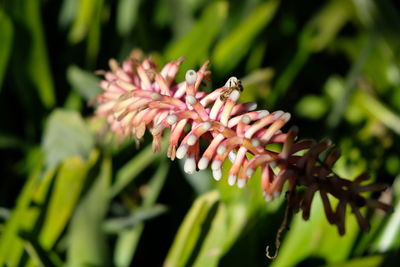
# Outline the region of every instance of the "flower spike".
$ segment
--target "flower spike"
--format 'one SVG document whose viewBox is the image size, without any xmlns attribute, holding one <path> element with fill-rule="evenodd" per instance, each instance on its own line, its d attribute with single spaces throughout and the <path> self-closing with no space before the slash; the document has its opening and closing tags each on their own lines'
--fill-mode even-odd
<svg viewBox="0 0 400 267">
<path fill-rule="evenodd" d="M 269 112 L 265 110 L 256 111 L 256 103 L 238 103 L 243 88 L 240 81 L 235 77 L 230 77 L 224 85 L 210 93 L 201 92 L 201 85 L 210 72 L 206 70 L 209 62 L 205 63 L 198 71 L 188 69 L 183 82 L 176 82 L 175 78 L 183 58 L 166 64 L 159 73 L 151 60 L 147 59 L 141 62 L 132 58 L 123 62 L 121 66 L 114 60 L 110 60 L 110 71 L 104 73 L 104 80 L 99 83 L 104 92 L 97 97 L 96 115 L 105 118 L 111 131 L 121 138 L 133 138 L 139 144 L 147 128 L 153 136 L 153 151 L 160 151 L 161 137 L 166 129 L 170 129 L 168 156 L 172 160 L 185 158 L 184 171 L 188 173 L 206 169 L 211 164 L 212 174 L 215 180 L 222 180 L 222 164 L 228 158 L 232 161 L 227 180 L 228 184 L 243 188 L 257 169 L 261 168 L 261 191 L 266 201 L 271 201 L 282 193 L 284 185 L 288 184 L 288 206 L 295 211 L 302 210 L 304 220 L 309 219 L 312 200 L 316 193 L 320 194 L 328 222 L 336 225 L 340 234 L 345 234 L 344 221 L 348 205 L 356 217 L 361 230 L 369 231 L 369 224 L 359 211 L 364 206 L 389 212 L 390 206 L 375 200 L 366 199 L 360 193 L 384 191 L 385 187 L 379 184 L 360 185 L 368 178 L 363 174 L 353 182 L 340 177 L 331 170 L 340 155 L 337 150 L 331 150 L 331 141 L 325 140 L 318 142 L 311 140 L 297 141 L 298 127 L 293 127 L 287 132 L 281 131 L 290 119 L 291 115 L 282 111 Z M 281 152 L 270 151 L 265 145 L 272 143 L 283 143 Z M 337 198 L 339 203 L 334 210 L 327 195 Z M 200 138 L 208 144 L 205 149 L 200 149 Z M 305 192 L 301 193 L 297 190 L 298 186 L 306 187 Z M 299 151 L 305 151 L 304 156 L 297 156 Z"/>
</svg>

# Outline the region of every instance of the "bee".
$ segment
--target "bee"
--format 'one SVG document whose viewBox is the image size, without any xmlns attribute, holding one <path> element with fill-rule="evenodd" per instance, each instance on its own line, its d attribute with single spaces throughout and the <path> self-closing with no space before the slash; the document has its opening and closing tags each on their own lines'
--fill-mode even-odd
<svg viewBox="0 0 400 267">
<path fill-rule="evenodd" d="M 229 97 L 231 93 L 235 90 L 242 92 L 244 89 L 240 80 L 235 77 L 230 77 L 232 78 L 229 78 L 220 94 L 220 100 L 222 101 L 226 101 Z"/>
</svg>

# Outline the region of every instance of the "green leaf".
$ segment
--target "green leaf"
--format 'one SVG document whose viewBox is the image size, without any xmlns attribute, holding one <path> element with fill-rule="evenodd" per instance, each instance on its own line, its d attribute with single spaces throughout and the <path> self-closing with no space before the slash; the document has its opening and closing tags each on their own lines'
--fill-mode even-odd
<svg viewBox="0 0 400 267">
<path fill-rule="evenodd" d="M 70 84 L 72 85 L 73 89 L 77 91 L 81 97 L 88 101 L 93 99 L 100 94 L 102 90 L 99 85 L 100 79 L 93 74 L 78 67 L 72 64 L 67 70 L 67 78 Z"/>
<path fill-rule="evenodd" d="M 325 216 L 321 199 L 317 193 L 313 201 L 310 218 L 308 221 L 303 221 L 301 214 L 296 214 L 293 219 L 290 228 L 282 242 L 282 245 L 279 251 L 278 257 L 272 262 L 272 267 L 289 266 L 295 266 L 307 258 L 312 256 L 321 257 L 329 263 L 335 263 L 344 261 L 350 254 L 353 244 L 357 236 L 359 229 L 356 220 L 349 210 L 346 214 L 346 233 L 343 237 L 339 235 L 335 226 L 329 224 Z"/>
<path fill-rule="evenodd" d="M 214 191 L 198 197 L 185 217 L 180 227 L 164 263 L 164 267 L 175 266 L 187 266 L 195 255 L 198 242 L 201 242 L 209 230 L 212 221 L 215 217 L 216 212 L 218 208 L 219 194 L 215 191 Z"/>
<path fill-rule="evenodd" d="M 180 68 L 185 69 L 192 68 L 195 66 L 201 64 L 209 58 L 209 53 L 212 43 L 214 42 L 224 23 L 227 15 L 228 3 L 223 1 L 216 1 L 209 5 L 202 13 L 201 17 L 191 30 L 179 40 L 170 44 L 165 52 L 167 60 L 175 60 L 184 55 L 187 59 Z"/>
<path fill-rule="evenodd" d="M 11 54 L 11 48 L 13 41 L 13 37 L 14 31 L 13 26 L 11 21 L 1 8 L 0 9 L 0 30 L 2 37 L 1 36 L 0 49 L 0 89 L 1 89 L 4 78 L 7 68 L 8 61 Z"/>
<path fill-rule="evenodd" d="M 73 216 L 68 233 L 69 233 L 67 256 L 67 262 L 68 266 L 110 266 L 109 251 L 107 245 L 105 233 L 102 229 L 102 223 L 107 212 L 110 200 L 108 193 L 111 181 L 111 159 L 104 155 L 101 166 L 100 173 L 84 197 L 80 202 Z"/>
<path fill-rule="evenodd" d="M 298 48 L 295 54 L 291 57 L 291 61 L 278 78 L 272 91 L 275 92 L 269 98 L 269 103 L 274 104 L 282 98 L 295 78 L 309 58 L 312 53 L 321 51 L 334 39 L 340 30 L 350 18 L 352 11 L 351 1 L 343 0 L 331 0 L 318 12 L 314 16 L 306 25 L 298 36 Z"/>
<path fill-rule="evenodd" d="M 358 102 L 366 112 L 377 119 L 381 122 L 387 127 L 400 136 L 400 116 L 391 110 L 384 104 L 377 99 L 371 95 L 365 92 L 359 91 L 355 96 Z"/>
<path fill-rule="evenodd" d="M 352 259 L 346 262 L 343 262 L 335 264 L 330 264 L 326 266 L 328 267 L 356 267 L 360 266 L 365 267 L 371 267 L 386 266 L 390 266 L 385 264 L 386 262 L 384 256 L 385 255 L 372 255 L 374 256 L 369 256 L 357 258 Z"/>
<path fill-rule="evenodd" d="M 116 23 L 118 33 L 122 36 L 125 36 L 132 32 L 137 20 L 140 3 L 142 1 L 138 0 L 120 0 L 118 1 L 117 12 L 117 25 Z"/>
<path fill-rule="evenodd" d="M 22 259 L 22 257 L 24 250 L 24 245 L 22 240 L 18 234 L 21 231 L 31 231 L 33 230 L 42 211 L 40 207 L 45 204 L 46 197 L 48 193 L 48 190 L 53 180 L 55 172 L 55 169 L 50 169 L 44 174 L 41 173 L 41 164 L 38 164 L 25 184 L 19 196 L 18 197 L 16 206 L 13 210 L 11 216 L 7 221 L 0 237 L 0 266 L 7 264 L 10 266 L 17 266 Z M 34 203 L 37 205 L 32 205 Z"/>
<path fill-rule="evenodd" d="M 222 72 L 229 72 L 237 65 L 250 49 L 253 42 L 257 35 L 264 29 L 275 13 L 279 4 L 279 0 L 270 0 L 256 8 L 254 12 L 244 21 L 239 25 L 222 40 L 217 45 L 213 53 L 213 62 L 217 71 Z"/>
<path fill-rule="evenodd" d="M 145 223 L 139 223 L 132 228 L 121 232 L 118 236 L 115 249 L 114 256 L 114 262 L 115 266 L 121 267 L 130 266 L 132 260 L 139 242 L 142 233 L 144 229 Z M 143 197 L 143 203 L 141 208 L 144 210 L 153 209 L 153 206 L 157 199 L 159 195 L 167 177 L 170 164 L 169 164 L 168 160 L 163 160 L 158 167 L 157 171 L 151 179 L 149 183 L 147 188 L 146 193 Z M 135 212 L 132 214 L 135 215 Z"/>
<path fill-rule="evenodd" d="M 162 205 L 156 205 L 150 208 L 140 208 L 136 210 L 129 216 L 109 219 L 103 223 L 103 229 L 108 233 L 118 233 L 129 228 L 135 227 L 138 224 L 154 218 L 166 212 L 167 208 Z"/>
<path fill-rule="evenodd" d="M 43 226 L 39 238 L 40 243 L 45 250 L 51 249 L 62 233 L 67 225 L 80 197 L 88 178 L 89 169 L 94 165 L 97 160 L 99 155 L 99 151 L 93 151 L 88 162 L 83 161 L 81 157 L 71 157 L 63 161 L 57 174 L 54 186 L 52 189 L 51 195 L 45 215 Z"/>
<path fill-rule="evenodd" d="M 24 30 L 15 32 L 15 46 L 13 56 L 15 55 L 14 62 L 14 72 L 18 74 L 17 79 L 23 78 L 29 81 L 30 84 L 26 84 L 26 81 L 19 81 L 21 86 L 28 87 L 32 85 L 36 90 L 41 101 L 45 107 L 50 108 L 54 106 L 56 101 L 55 92 L 51 70 L 49 62 L 44 31 L 42 23 L 41 5 L 41 1 L 36 1 L 23 0 L 19 1 L 11 1 L 6 4 L 10 4 L 13 12 L 13 18 Z M 29 42 L 25 42 L 28 38 Z"/>
<path fill-rule="evenodd" d="M 72 23 L 76 16 L 79 5 L 79 0 L 64 0 L 62 4 L 60 14 L 58 18 L 59 24 L 63 28 L 70 25 Z"/>
<path fill-rule="evenodd" d="M 79 2 L 78 14 L 77 13 L 71 29 L 68 36 L 71 43 L 75 44 L 82 41 L 87 35 L 93 22 L 93 18 L 99 15 L 103 1 L 91 0 L 83 0 Z"/>
<path fill-rule="evenodd" d="M 296 112 L 298 115 L 309 119 L 316 120 L 321 118 L 327 112 L 328 108 L 328 104 L 325 98 L 315 95 L 307 95 L 302 98 L 297 104 L 295 108 Z"/>
<path fill-rule="evenodd" d="M 88 157 L 94 145 L 94 138 L 88 127 L 80 115 L 80 114 L 74 111 L 70 111 L 61 109 L 57 109 L 50 115 L 46 125 L 42 142 L 42 148 L 45 153 L 45 158 L 46 166 L 50 167 L 55 166 L 65 158 L 73 156 L 80 156 L 84 158 Z"/>
<path fill-rule="evenodd" d="M 145 148 L 138 154 L 121 168 L 118 171 L 116 175 L 116 180 L 112 187 L 110 191 L 112 196 L 116 196 L 119 192 L 136 178 L 138 174 L 142 171 L 161 155 L 164 154 L 165 150 L 166 138 L 164 138 L 162 142 L 162 151 L 158 154 L 154 154 L 152 150 L 151 145 L 149 145 Z"/>
</svg>

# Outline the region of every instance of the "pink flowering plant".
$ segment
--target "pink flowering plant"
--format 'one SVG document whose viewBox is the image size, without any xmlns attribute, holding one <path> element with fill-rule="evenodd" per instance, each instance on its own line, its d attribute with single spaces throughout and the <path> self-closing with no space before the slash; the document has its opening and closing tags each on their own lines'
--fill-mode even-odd
<svg viewBox="0 0 400 267">
<path fill-rule="evenodd" d="M 298 128 L 294 125 L 287 130 L 283 129 L 291 117 L 289 113 L 280 110 L 272 112 L 262 109 L 258 110 L 255 102 L 239 103 L 240 94 L 243 89 L 240 81 L 235 77 L 229 78 L 225 84 L 209 93 L 202 91 L 203 84 L 209 80 L 211 73 L 207 69 L 209 62 L 205 62 L 198 70 L 186 70 L 185 81 L 175 81 L 176 76 L 183 58 L 168 63 L 158 72 L 153 61 L 149 59 L 137 60 L 133 56 L 120 65 L 114 60 L 110 60 L 111 71 L 104 72 L 104 78 L 101 82 L 102 93 L 97 97 L 96 115 L 105 118 L 110 129 L 120 138 L 132 138 L 139 144 L 147 129 L 153 137 L 152 148 L 154 152 L 160 152 L 162 136 L 170 130 L 167 155 L 172 161 L 176 158 L 184 160 L 184 171 L 189 174 L 211 167 L 213 178 L 218 181 L 222 179 L 222 170 L 224 161 L 229 159 L 232 163 L 228 172 L 227 183 L 232 186 L 244 187 L 257 169 L 261 170 L 261 191 L 267 203 L 277 197 L 287 190 L 287 207 L 295 212 L 302 211 L 302 216 L 306 221 L 309 217 L 313 198 L 316 194 L 320 195 L 327 220 L 331 224 L 336 225 L 341 236 L 345 233 L 345 221 L 346 207 L 350 207 L 360 227 L 365 232 L 371 227 L 360 211 L 361 207 L 390 211 L 390 206 L 379 201 L 363 196 L 362 193 L 381 192 L 387 187 L 377 183 L 365 183 L 370 177 L 366 174 L 360 175 L 353 181 L 342 178 L 331 169 L 341 155 L 328 139 L 320 141 L 298 139 Z M 274 151 L 269 149 L 271 144 L 280 144 L 280 151 Z M 333 207 L 330 201 L 331 197 L 338 199 L 337 206 Z"/>
</svg>

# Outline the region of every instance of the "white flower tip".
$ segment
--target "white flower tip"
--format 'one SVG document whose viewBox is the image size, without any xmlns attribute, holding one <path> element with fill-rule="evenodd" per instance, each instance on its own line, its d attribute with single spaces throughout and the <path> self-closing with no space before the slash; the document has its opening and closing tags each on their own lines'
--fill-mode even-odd
<svg viewBox="0 0 400 267">
<path fill-rule="evenodd" d="M 238 179 L 237 184 L 238 188 L 243 188 L 246 184 L 246 179 Z"/>
<path fill-rule="evenodd" d="M 257 109 L 257 103 L 253 102 L 250 102 L 247 109 L 249 111 L 253 111 Z"/>
<path fill-rule="evenodd" d="M 160 100 L 161 96 L 159 93 L 154 92 L 150 94 L 152 95 L 151 96 L 152 100 Z"/>
<path fill-rule="evenodd" d="M 265 117 L 269 115 L 269 112 L 266 110 L 260 110 L 262 111 L 258 111 L 258 115 L 257 119 L 260 119 Z"/>
<path fill-rule="evenodd" d="M 197 139 L 198 138 L 194 135 L 190 135 L 187 140 L 187 144 L 190 146 L 194 145 L 196 143 Z"/>
<path fill-rule="evenodd" d="M 271 168 L 275 168 L 277 165 L 276 161 L 271 161 L 269 164 Z"/>
<path fill-rule="evenodd" d="M 222 173 L 221 169 L 215 169 L 217 170 L 213 170 L 212 173 L 215 180 L 218 181 L 222 178 Z"/>
<path fill-rule="evenodd" d="M 184 158 L 188 150 L 187 146 L 183 145 L 182 145 L 177 149 L 176 153 L 176 157 L 179 159 L 180 159 Z"/>
<path fill-rule="evenodd" d="M 211 127 L 212 126 L 210 122 L 207 121 L 203 123 L 202 126 L 204 130 L 208 131 Z"/>
<path fill-rule="evenodd" d="M 224 154 L 226 151 L 226 147 L 222 145 L 220 145 L 217 149 L 217 154 L 220 155 Z"/>
<path fill-rule="evenodd" d="M 177 115 L 173 114 L 172 114 L 168 116 L 167 116 L 166 120 L 168 124 L 172 125 L 176 123 L 178 119 Z"/>
<path fill-rule="evenodd" d="M 263 195 L 266 202 L 269 202 L 273 200 L 272 196 L 265 192 L 263 192 Z"/>
<path fill-rule="evenodd" d="M 189 174 L 191 174 L 195 172 L 196 168 L 196 163 L 194 159 L 195 158 L 187 158 L 184 165 L 184 171 Z"/>
<path fill-rule="evenodd" d="M 281 116 L 281 120 L 282 119 L 286 122 L 290 120 L 291 116 L 291 114 L 289 113 L 285 113 Z"/>
<path fill-rule="evenodd" d="M 214 170 L 220 169 L 222 164 L 222 162 L 218 160 L 214 160 L 211 165 L 211 169 Z"/>
<path fill-rule="evenodd" d="M 240 96 L 240 92 L 237 90 L 233 90 L 230 95 L 229 97 L 233 102 L 237 102 Z"/>
<path fill-rule="evenodd" d="M 273 115 L 272 120 L 276 120 L 281 117 L 284 113 L 283 111 L 279 110 L 277 111 L 276 111 L 272 113 Z"/>
<path fill-rule="evenodd" d="M 192 95 L 186 95 L 186 102 L 191 105 L 194 105 L 196 102 L 196 98 Z"/>
<path fill-rule="evenodd" d="M 242 123 L 247 124 L 248 124 L 252 121 L 251 120 L 250 116 L 246 115 L 243 115 L 242 120 L 241 118 Z"/>
<path fill-rule="evenodd" d="M 246 170 L 246 174 L 248 178 L 249 176 L 249 178 L 253 175 L 254 171 L 253 169 L 249 168 Z"/>
<path fill-rule="evenodd" d="M 236 157 L 236 153 L 232 151 L 230 152 L 229 152 L 228 156 L 229 160 L 233 163 L 235 161 Z"/>
<path fill-rule="evenodd" d="M 192 85 L 196 83 L 197 79 L 197 75 L 196 71 L 192 70 L 188 70 L 185 75 L 185 79 L 187 83 L 187 84 Z"/>
<path fill-rule="evenodd" d="M 279 197 L 280 194 L 279 191 L 278 192 L 277 190 L 273 192 L 273 197 L 274 199 Z"/>
<path fill-rule="evenodd" d="M 237 176 L 235 175 L 229 175 L 228 178 L 228 184 L 231 186 L 235 185 L 237 178 Z"/>
<path fill-rule="evenodd" d="M 259 139 L 251 139 L 251 144 L 255 147 L 261 146 L 260 145 L 260 143 Z"/>
<path fill-rule="evenodd" d="M 228 87 L 227 88 L 234 86 L 238 83 L 238 79 L 235 77 L 233 76 L 229 78 L 226 83 L 224 87 Z"/>
<path fill-rule="evenodd" d="M 203 170 L 207 168 L 209 163 L 209 159 L 205 157 L 203 157 L 199 160 L 198 164 L 198 168 L 201 170 Z"/>
</svg>

